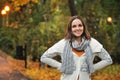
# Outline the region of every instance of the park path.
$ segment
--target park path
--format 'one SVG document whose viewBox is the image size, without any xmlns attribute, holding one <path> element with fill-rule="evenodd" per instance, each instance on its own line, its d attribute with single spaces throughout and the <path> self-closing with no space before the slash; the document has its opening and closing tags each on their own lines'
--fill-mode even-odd
<svg viewBox="0 0 120 80">
<path fill-rule="evenodd" d="M 0 80 L 31 80 L 31 79 L 23 75 L 20 71 L 16 70 L 15 71 L 11 65 L 12 62 L 8 59 L 6 58 L 10 58 L 10 56 L 8 56 L 6 57 L 5 53 L 0 50 Z M 13 58 L 11 58 L 11 59 L 12 59 Z"/>
</svg>

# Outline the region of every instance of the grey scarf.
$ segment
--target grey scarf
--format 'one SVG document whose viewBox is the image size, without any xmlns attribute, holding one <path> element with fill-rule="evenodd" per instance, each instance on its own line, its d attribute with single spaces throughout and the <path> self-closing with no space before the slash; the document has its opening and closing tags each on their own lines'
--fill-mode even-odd
<svg viewBox="0 0 120 80">
<path fill-rule="evenodd" d="M 73 58 L 72 48 L 71 47 L 75 48 L 74 49 L 78 50 L 82 50 L 86 51 L 84 52 L 88 54 L 86 54 L 87 58 L 87 62 L 89 71 L 91 73 L 94 71 L 92 62 L 91 58 L 92 60 L 91 56 L 92 58 L 91 54 L 91 50 L 89 44 L 89 39 L 88 41 L 85 37 L 81 39 L 83 40 L 82 41 L 80 45 L 78 45 L 77 41 L 69 42 L 71 41 L 66 41 L 66 45 L 65 45 L 63 54 L 62 55 L 62 64 L 60 70 L 62 73 L 68 74 L 72 74 L 75 69 L 76 69 Z M 72 46 L 71 45 L 72 43 Z"/>
</svg>

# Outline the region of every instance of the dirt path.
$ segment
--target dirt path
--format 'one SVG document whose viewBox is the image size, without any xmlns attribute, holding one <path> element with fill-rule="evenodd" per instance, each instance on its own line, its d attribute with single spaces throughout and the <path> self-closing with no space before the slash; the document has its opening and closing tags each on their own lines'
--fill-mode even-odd
<svg viewBox="0 0 120 80">
<path fill-rule="evenodd" d="M 11 63 L 7 58 L 8 57 L 5 57 L 2 53 L 2 51 L 0 51 L 0 80 L 32 80 L 22 74 L 20 71 L 16 70 L 15 71 L 11 65 L 12 61 Z"/>
</svg>

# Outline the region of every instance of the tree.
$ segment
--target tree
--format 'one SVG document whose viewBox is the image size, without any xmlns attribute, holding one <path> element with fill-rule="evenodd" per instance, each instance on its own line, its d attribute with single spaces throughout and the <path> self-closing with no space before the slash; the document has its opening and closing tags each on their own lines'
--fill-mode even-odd
<svg viewBox="0 0 120 80">
<path fill-rule="evenodd" d="M 70 10 L 71 16 L 77 15 L 78 14 L 76 10 L 74 0 L 68 0 L 68 5 Z"/>
</svg>

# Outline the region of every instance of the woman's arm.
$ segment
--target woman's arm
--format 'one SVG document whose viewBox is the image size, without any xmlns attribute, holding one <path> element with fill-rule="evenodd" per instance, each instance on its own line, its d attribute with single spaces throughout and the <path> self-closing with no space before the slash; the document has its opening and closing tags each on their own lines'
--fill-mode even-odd
<svg viewBox="0 0 120 80">
<path fill-rule="evenodd" d="M 101 59 L 101 61 L 95 64 L 94 65 L 94 69 L 96 70 L 101 69 L 113 63 L 111 58 L 108 52 L 103 48 L 102 44 L 99 43 L 96 39 L 92 38 L 90 42 L 90 46 L 93 54 L 94 55 L 93 57 L 94 59 L 94 56 L 97 56 Z"/>
<path fill-rule="evenodd" d="M 102 47 L 101 52 L 97 53 L 96 52 L 97 56 L 101 59 L 101 61 L 96 63 L 95 65 L 94 63 L 94 69 L 97 70 L 101 69 L 113 63 L 113 62 L 108 52 L 103 48 Z"/>
<path fill-rule="evenodd" d="M 61 66 L 61 63 L 56 60 L 53 59 L 54 56 L 60 55 L 61 57 L 61 54 L 63 51 L 65 44 L 65 40 L 63 39 L 61 40 L 55 44 L 46 51 L 45 51 L 41 57 L 40 61 L 41 59 L 41 63 L 42 62 L 47 64 L 53 67 L 58 68 Z"/>
</svg>

